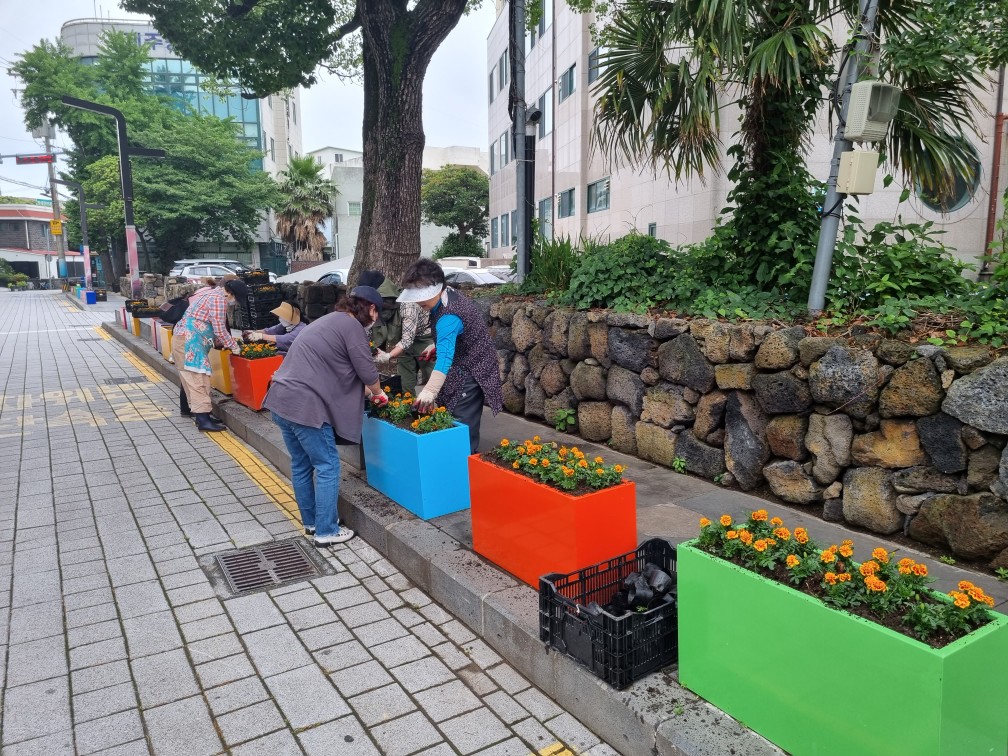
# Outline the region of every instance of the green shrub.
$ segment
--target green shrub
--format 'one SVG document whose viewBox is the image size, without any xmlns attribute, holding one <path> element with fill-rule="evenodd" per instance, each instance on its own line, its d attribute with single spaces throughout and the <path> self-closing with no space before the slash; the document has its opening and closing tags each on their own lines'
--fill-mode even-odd
<svg viewBox="0 0 1008 756">
<path fill-rule="evenodd" d="M 485 250 L 483 244 L 480 240 L 471 235 L 462 236 L 455 232 L 450 232 L 443 240 L 433 253 L 432 258 L 436 260 L 448 257 L 485 257 Z"/>
<path fill-rule="evenodd" d="M 582 238 L 577 246 L 567 237 L 547 238 L 537 229 L 532 243 L 529 263 L 529 274 L 525 279 L 521 289 L 524 294 L 552 294 L 561 295 L 567 291 L 580 254 L 578 246 L 582 249 L 592 246 L 593 242 Z"/>
<path fill-rule="evenodd" d="M 582 251 L 578 264 L 571 277 L 568 298 L 569 303 L 580 309 L 604 307 L 625 311 L 643 311 L 655 305 L 669 301 L 666 291 L 666 282 L 673 267 L 672 250 L 667 242 L 635 232 L 607 244 L 593 244 Z"/>
</svg>

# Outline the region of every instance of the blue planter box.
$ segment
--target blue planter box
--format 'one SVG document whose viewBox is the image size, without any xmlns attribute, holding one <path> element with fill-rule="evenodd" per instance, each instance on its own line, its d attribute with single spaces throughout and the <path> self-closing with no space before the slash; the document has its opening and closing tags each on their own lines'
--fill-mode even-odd
<svg viewBox="0 0 1008 756">
<path fill-rule="evenodd" d="M 470 504 L 468 465 L 469 447 L 469 432 L 467 427 L 459 423 L 447 430 L 424 434 L 416 434 L 383 421 L 364 415 L 362 438 L 366 461 L 367 483 L 424 520 L 468 508 Z"/>
</svg>

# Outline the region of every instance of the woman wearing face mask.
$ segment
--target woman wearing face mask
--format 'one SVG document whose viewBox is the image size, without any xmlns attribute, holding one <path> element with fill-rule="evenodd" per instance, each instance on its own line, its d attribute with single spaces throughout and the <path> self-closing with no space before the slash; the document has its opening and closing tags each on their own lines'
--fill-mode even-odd
<svg viewBox="0 0 1008 756">
<path fill-rule="evenodd" d="M 270 312 L 278 317 L 279 321 L 277 325 L 258 331 L 245 331 L 242 337 L 248 341 L 263 341 L 275 344 L 278 352 L 285 355 L 297 336 L 307 325 L 301 322 L 300 311 L 296 304 L 286 301 Z"/>
<path fill-rule="evenodd" d="M 275 375 L 264 402 L 281 431 L 291 459 L 291 479 L 305 532 L 319 548 L 349 541 L 355 533 L 340 524 L 337 508 L 340 468 L 337 439 L 353 443 L 360 442 L 365 395 L 370 394 L 377 403 L 387 403 L 371 353 L 366 329 L 375 323 L 382 306 L 382 296 L 372 287 L 358 286 L 330 313 L 305 326 L 291 346 Z"/>
<path fill-rule="evenodd" d="M 184 394 L 198 429 L 202 431 L 224 431 L 226 427 L 210 416 L 212 407 L 210 398 L 211 374 L 209 355 L 216 339 L 225 348 L 237 354 L 240 350 L 226 325 L 226 310 L 229 303 L 235 302 L 236 297 L 247 296 L 247 287 L 239 280 L 224 281 L 223 287 L 206 287 L 193 294 L 184 316 L 173 328 L 173 359 L 178 370 Z"/>
</svg>

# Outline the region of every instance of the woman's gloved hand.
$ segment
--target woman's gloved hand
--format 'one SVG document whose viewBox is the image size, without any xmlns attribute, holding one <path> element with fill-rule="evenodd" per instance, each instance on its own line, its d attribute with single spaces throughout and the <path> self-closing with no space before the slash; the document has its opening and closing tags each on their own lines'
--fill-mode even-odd
<svg viewBox="0 0 1008 756">
<path fill-rule="evenodd" d="M 430 378 L 415 400 L 413 406 L 418 412 L 425 413 L 432 411 L 437 405 L 436 403 L 438 395 L 445 381 L 446 375 L 440 371 L 434 370 Z"/>
<path fill-rule="evenodd" d="M 370 400 L 375 406 L 383 406 L 389 403 L 388 397 L 383 391 L 379 393 L 371 395 Z"/>
<path fill-rule="evenodd" d="M 390 362 L 392 358 L 391 354 L 378 348 L 374 354 L 374 360 L 377 365 L 386 365 Z"/>
<path fill-rule="evenodd" d="M 436 360 L 436 344 L 432 344 L 421 352 L 422 353 L 418 356 L 418 360 L 428 362 Z"/>
</svg>

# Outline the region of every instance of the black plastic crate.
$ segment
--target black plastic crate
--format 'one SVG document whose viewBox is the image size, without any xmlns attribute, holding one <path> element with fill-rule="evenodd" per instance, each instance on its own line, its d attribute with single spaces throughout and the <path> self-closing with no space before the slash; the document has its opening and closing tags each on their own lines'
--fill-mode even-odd
<svg viewBox="0 0 1008 756">
<path fill-rule="evenodd" d="M 125 308 L 127 312 L 133 314 L 134 308 L 141 309 L 148 308 L 149 306 L 148 300 L 144 299 L 128 299 L 125 303 Z"/>
<path fill-rule="evenodd" d="M 248 285 L 259 284 L 268 284 L 270 281 L 268 271 L 261 269 L 251 269 L 240 274 L 240 278 Z"/>
<path fill-rule="evenodd" d="M 540 578 L 539 597 L 540 639 L 586 666 L 597 676 L 617 689 L 622 689 L 644 676 L 677 660 L 677 602 L 666 603 L 645 612 L 632 612 L 618 618 L 604 611 L 594 618 L 580 609 L 593 601 L 603 606 L 607 604 L 629 574 L 642 571 L 646 563 L 651 562 L 675 578 L 675 548 L 663 539 L 651 539 L 641 544 L 637 550 L 570 574 L 550 574 Z"/>
<path fill-rule="evenodd" d="M 379 373 L 379 381 L 389 398 L 393 398 L 397 394 L 401 394 L 403 390 L 402 387 L 402 379 L 398 374 L 392 375 L 388 375 Z M 387 385 L 388 389 L 384 389 Z"/>
</svg>

